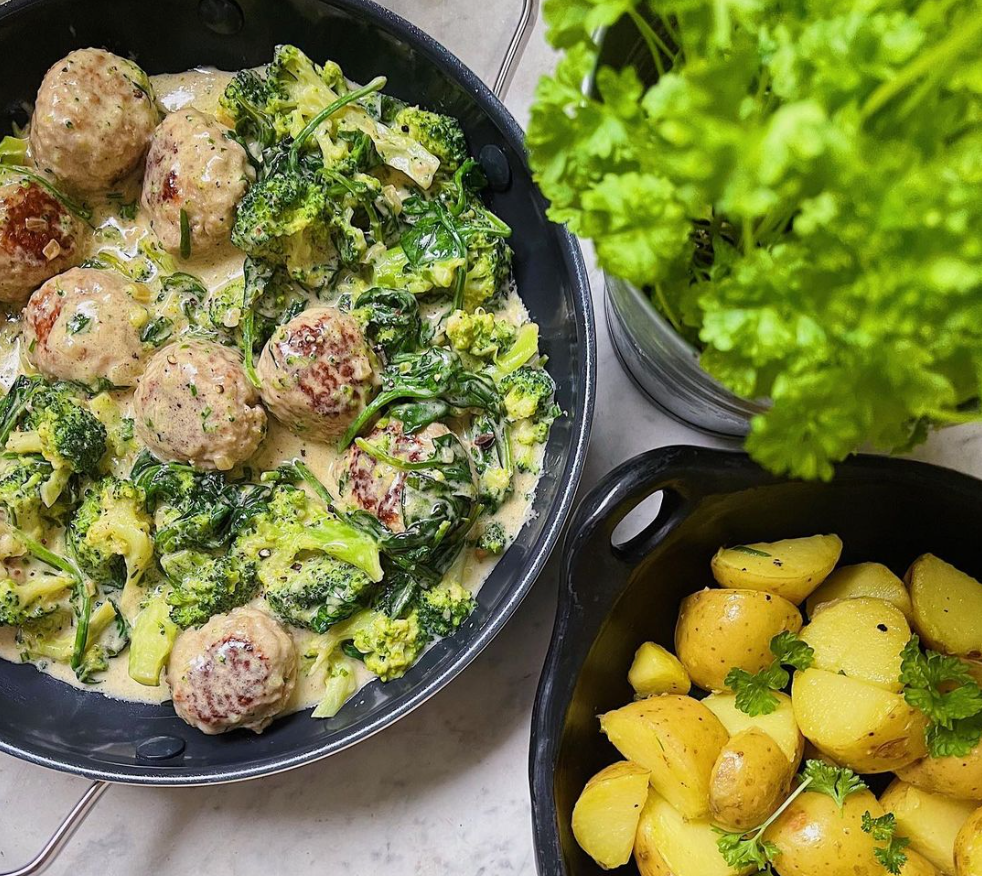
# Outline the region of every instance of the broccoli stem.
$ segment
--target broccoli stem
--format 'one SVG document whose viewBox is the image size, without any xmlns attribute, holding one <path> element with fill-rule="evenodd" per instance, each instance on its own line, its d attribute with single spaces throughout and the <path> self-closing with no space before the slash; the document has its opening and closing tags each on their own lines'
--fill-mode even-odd
<svg viewBox="0 0 982 876">
<path fill-rule="evenodd" d="M 525 364 L 538 353 L 538 324 L 530 322 L 520 327 L 514 342 L 505 354 L 495 358 L 494 378 L 497 382 L 507 375 L 512 373 Z"/>
<path fill-rule="evenodd" d="M 291 464 L 303 481 L 307 483 L 324 503 L 329 510 L 336 513 L 336 507 L 334 498 L 323 484 L 316 476 L 306 463 L 299 459 L 294 459 Z"/>
<path fill-rule="evenodd" d="M 77 671 L 83 663 L 88 641 L 88 635 L 92 609 L 92 595 L 88 587 L 82 587 L 82 600 L 78 615 L 78 621 L 70 664 L 71 668 Z"/>
<path fill-rule="evenodd" d="M 408 471 L 419 471 L 439 468 L 446 464 L 442 459 L 433 459 L 416 462 L 412 462 L 401 459 L 390 454 L 378 446 L 360 437 L 355 439 L 356 446 L 375 459 L 386 463 L 399 470 Z"/>
</svg>

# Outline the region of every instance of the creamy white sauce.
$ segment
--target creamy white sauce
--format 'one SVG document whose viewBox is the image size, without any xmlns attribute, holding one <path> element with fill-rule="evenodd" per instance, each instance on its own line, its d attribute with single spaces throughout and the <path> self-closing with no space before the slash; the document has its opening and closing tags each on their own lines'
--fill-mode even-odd
<svg viewBox="0 0 982 876">
<path fill-rule="evenodd" d="M 113 200 L 94 205 L 93 232 L 86 257 L 108 253 L 125 261 L 156 246 L 146 217 L 141 208 L 133 221 L 123 221 L 117 216 L 119 203 L 139 202 L 139 179 L 120 186 Z M 301 456 L 319 478 L 329 484 L 335 482 L 338 453 L 334 447 L 300 438 L 271 418 L 267 438 L 249 464 L 258 470 L 267 470 Z M 151 77 L 159 102 L 169 113 L 189 106 L 213 114 L 232 74 L 208 69 L 195 69 L 188 72 Z M 159 687 L 142 686 L 128 676 L 127 651 L 109 661 L 109 669 L 92 684 L 81 684 L 69 666 L 52 661 L 34 663 L 40 671 L 74 686 L 122 700 L 158 703 L 171 699 L 164 672 Z M 244 256 L 230 244 L 221 251 L 175 264 L 174 268 L 197 276 L 210 292 L 242 277 Z M 513 493 L 492 518 L 501 523 L 510 539 L 528 520 L 538 476 L 527 472 L 515 472 Z M 19 373 L 34 372 L 23 353 L 20 318 L 8 318 L 0 328 L 0 382 L 6 390 Z M 287 712 L 313 706 L 324 696 L 324 672 L 308 674 L 302 664 Z M 469 547 L 463 585 L 476 594 L 495 565 L 497 557 L 478 558 Z M 0 627 L 0 658 L 21 663 L 21 650 L 15 628 Z M 501 313 L 518 325 L 528 320 L 527 310 L 518 295 L 513 291 Z M 130 413 L 133 392 L 129 390 L 111 393 L 123 416 Z M 307 630 L 289 628 L 301 655 L 314 634 Z M 356 669 L 359 688 L 375 678 L 360 663 Z M 115 463 L 114 474 L 127 475 L 133 458 L 124 458 Z M 264 601 L 259 597 L 250 604 L 267 611 Z M 170 257 L 155 253 L 166 261 Z"/>
</svg>

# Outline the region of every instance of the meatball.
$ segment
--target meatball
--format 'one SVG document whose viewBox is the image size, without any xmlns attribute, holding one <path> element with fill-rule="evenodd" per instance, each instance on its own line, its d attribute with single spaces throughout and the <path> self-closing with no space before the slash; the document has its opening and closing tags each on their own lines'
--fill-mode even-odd
<svg viewBox="0 0 982 876">
<path fill-rule="evenodd" d="M 394 533 L 404 532 L 407 527 L 404 511 L 406 472 L 376 458 L 353 444 L 341 459 L 338 480 L 341 502 L 350 508 L 369 512 Z M 402 422 L 396 419 L 381 420 L 365 440 L 382 449 L 387 454 L 403 461 L 413 463 L 431 459 L 435 454 L 434 439 L 449 434 L 449 429 L 441 423 L 434 423 L 415 433 L 404 434 Z"/>
<path fill-rule="evenodd" d="M 43 185 L 23 177 L 0 185 L 0 301 L 21 307 L 35 289 L 47 280 L 81 261 L 82 256 L 80 236 L 82 225 Z"/>
<path fill-rule="evenodd" d="M 328 440 L 341 436 L 369 403 L 377 386 L 372 357 L 359 324 L 350 316 L 330 307 L 315 307 L 305 311 L 276 330 L 262 351 L 258 365 L 262 397 L 269 411 L 294 432 L 319 440 Z"/>
<path fill-rule="evenodd" d="M 275 619 L 256 609 L 243 607 L 224 615 L 216 615 L 200 628 L 185 630 L 176 641 L 169 660 L 168 676 L 175 712 L 187 723 L 210 735 L 219 734 L 242 726 L 260 734 L 285 707 L 295 686 L 297 671 L 297 653 L 291 637 Z"/>
<path fill-rule="evenodd" d="M 129 280 L 116 272 L 87 268 L 74 268 L 47 281 L 31 296 L 25 311 L 30 360 L 47 377 L 91 383 L 103 378 L 117 386 L 133 386 L 142 371 L 148 348 L 141 340 L 141 332 L 149 319 L 148 309 L 140 302 L 150 301 L 151 294 L 147 287 Z"/>
<path fill-rule="evenodd" d="M 151 135 L 158 121 L 158 115 L 147 75 L 134 63 L 104 50 L 88 48 L 72 52 L 49 69 L 39 89 L 30 128 L 30 149 L 35 162 L 41 171 L 52 175 L 66 187 L 81 192 L 94 192 L 108 189 L 137 169 L 146 154 Z"/>
<path fill-rule="evenodd" d="M 212 117 L 192 108 L 185 108 L 168 115 L 154 132 L 147 160 L 141 203 L 149 214 L 151 226 L 165 249 L 177 255 L 181 248 L 181 211 L 187 215 L 192 255 L 229 241 L 236 206 L 255 174 L 243 146 L 227 136 L 229 132 Z"/>
<path fill-rule="evenodd" d="M 161 459 L 185 462 L 196 468 L 228 470 L 252 456 L 265 436 L 266 416 L 255 389 L 247 378 L 238 352 L 210 341 L 190 340 L 170 344 L 153 355 L 137 384 L 134 400 L 136 434 Z"/>
</svg>

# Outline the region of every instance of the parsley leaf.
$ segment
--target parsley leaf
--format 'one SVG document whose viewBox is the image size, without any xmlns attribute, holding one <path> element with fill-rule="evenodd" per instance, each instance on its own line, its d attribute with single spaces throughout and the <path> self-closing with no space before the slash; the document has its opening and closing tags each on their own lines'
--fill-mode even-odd
<svg viewBox="0 0 982 876">
<path fill-rule="evenodd" d="M 903 693 L 907 703 L 924 713 L 929 721 L 926 731 L 926 739 L 930 755 L 934 757 L 956 756 L 965 758 L 982 740 L 982 691 L 971 675 L 967 666 L 958 658 L 920 649 L 918 637 L 914 634 L 901 653 L 902 658 L 900 680 L 904 686 Z"/>
<path fill-rule="evenodd" d="M 874 818 L 868 810 L 862 817 L 862 830 L 873 837 L 877 842 L 886 842 L 885 846 L 876 848 L 874 854 L 877 860 L 892 874 L 899 875 L 907 860 L 904 850 L 911 843 L 908 838 L 896 834 L 896 820 L 894 815 L 890 813 Z"/>
<path fill-rule="evenodd" d="M 798 669 L 805 669 L 812 665 L 814 650 L 793 633 L 786 631 L 774 637 L 770 643 L 770 649 L 776 659 L 771 665 L 755 674 L 736 667 L 731 669 L 724 680 L 724 684 L 735 693 L 735 704 L 739 710 L 751 716 L 771 714 L 777 707 L 779 702 L 772 692 L 784 689 L 790 683 L 790 675 L 781 665 L 786 664 Z"/>
<path fill-rule="evenodd" d="M 814 660 L 814 649 L 792 632 L 786 631 L 779 634 L 772 639 L 769 647 L 779 663 L 792 666 L 799 670 L 804 670 L 810 667 Z"/>
<path fill-rule="evenodd" d="M 811 759 L 806 762 L 798 777 L 802 781 L 808 781 L 812 791 L 825 794 L 833 799 L 839 808 L 843 807 L 845 799 L 851 794 L 867 789 L 867 785 L 853 770 L 842 767 L 836 767 L 815 759 Z"/>
</svg>

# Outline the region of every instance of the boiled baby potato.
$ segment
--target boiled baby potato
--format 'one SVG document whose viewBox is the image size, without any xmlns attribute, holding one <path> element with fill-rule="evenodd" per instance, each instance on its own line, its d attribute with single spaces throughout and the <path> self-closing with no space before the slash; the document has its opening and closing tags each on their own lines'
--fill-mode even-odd
<svg viewBox="0 0 982 876">
<path fill-rule="evenodd" d="M 686 820 L 671 804 L 652 789 L 641 814 L 635 845 L 634 858 L 641 876 L 738 876 L 755 871 L 755 866 L 737 870 L 728 866 L 717 847 L 718 834 L 714 832 L 712 823 L 705 819 Z"/>
<path fill-rule="evenodd" d="M 925 554 L 916 560 L 907 572 L 906 579 L 912 599 L 914 627 L 927 646 L 936 651 L 971 658 L 982 657 L 982 583 L 933 555 Z"/>
<path fill-rule="evenodd" d="M 910 839 L 912 848 L 924 856 L 939 870 L 946 874 L 955 874 L 954 845 L 959 831 L 976 807 L 974 802 L 956 800 L 920 789 L 900 780 L 895 780 L 880 797 L 880 803 L 884 810 L 891 812 L 895 815 L 898 833 Z"/>
<path fill-rule="evenodd" d="M 899 692 L 903 688 L 899 678 L 901 671 L 901 653 L 912 635 L 905 616 L 896 606 L 884 600 L 864 597 L 838 601 L 825 606 L 801 632 L 801 638 L 814 649 L 813 668 L 839 673 L 865 681 L 891 691 Z"/>
<path fill-rule="evenodd" d="M 978 808 L 965 822 L 955 840 L 954 856 L 956 876 L 982 876 L 982 808 Z"/>
<path fill-rule="evenodd" d="M 720 753 L 711 773 L 709 795 L 711 817 L 713 822 L 734 831 L 747 831 L 761 824 L 774 813 L 787 796 L 794 771 L 787 757 L 776 741 L 760 729 L 750 728 L 732 736 Z"/>
<path fill-rule="evenodd" d="M 687 818 L 700 818 L 708 814 L 710 775 L 719 753 L 728 740 L 728 734 L 716 716 L 698 701 L 685 696 L 665 695 L 641 700 L 600 716 L 601 729 L 624 757 L 651 771 L 649 783 Z"/>
<path fill-rule="evenodd" d="M 632 762 L 623 761 L 608 766 L 590 779 L 574 806 L 572 817 L 572 831 L 581 848 L 605 870 L 624 865 L 630 860 L 641 812 L 647 798 L 649 771 Z"/>
<path fill-rule="evenodd" d="M 964 757 L 925 757 L 917 762 L 897 771 L 898 777 L 907 782 L 925 790 L 952 797 L 982 802 L 982 741 Z"/>
<path fill-rule="evenodd" d="M 687 694 L 691 687 L 689 676 L 676 656 L 660 645 L 652 642 L 645 642 L 638 648 L 628 674 L 628 679 L 638 697 L 645 697 L 667 693 L 676 694 Z"/>
<path fill-rule="evenodd" d="M 863 814 L 869 812 L 874 818 L 885 814 L 871 792 L 864 790 L 846 796 L 841 810 L 833 798 L 823 793 L 806 791 L 799 795 L 765 832 L 764 839 L 774 843 L 779 851 L 773 862 L 781 876 L 886 876 L 887 872 L 874 854 L 878 844 L 871 835 L 862 830 Z M 901 870 L 902 876 L 936 876 L 937 872 L 933 866 L 915 852 L 907 849 L 908 862 Z"/>
<path fill-rule="evenodd" d="M 798 726 L 805 737 L 840 764 L 861 773 L 875 773 L 898 770 L 927 754 L 924 736 L 925 719 L 922 713 L 909 706 L 901 695 L 861 680 L 818 669 L 796 672 L 792 688 L 792 701 Z"/>
<path fill-rule="evenodd" d="M 765 591 L 781 596 L 797 606 L 822 583 L 838 562 L 842 549 L 841 539 L 835 535 L 818 535 L 805 538 L 786 539 L 770 543 L 757 543 L 729 548 L 721 548 L 714 557 L 711 564 L 713 575 L 721 587 Z"/>
<path fill-rule="evenodd" d="M 865 597 L 883 599 L 893 604 L 903 612 L 908 621 L 912 618 L 912 604 L 910 596 L 901 579 L 885 566 L 878 563 L 869 562 L 839 568 L 832 572 L 824 582 L 807 600 L 807 610 L 810 617 L 814 617 L 820 607 L 835 600 Z"/>
<path fill-rule="evenodd" d="M 796 607 L 781 596 L 756 590 L 740 589 L 706 589 L 690 595 L 683 600 L 675 632 L 676 653 L 694 683 L 708 692 L 725 690 L 724 678 L 735 666 L 753 674 L 770 665 L 774 658 L 769 647 L 772 638 L 784 631 L 798 632 L 801 628 L 802 618 Z"/>
<path fill-rule="evenodd" d="M 795 717 L 791 697 L 781 692 L 774 692 L 779 704 L 771 714 L 750 716 L 737 708 L 735 693 L 724 692 L 712 694 L 701 701 L 711 711 L 715 714 L 732 738 L 744 731 L 755 728 L 767 734 L 778 744 L 785 755 L 793 771 L 797 770 L 798 765 L 802 758 L 804 739 L 798 727 Z"/>
</svg>

